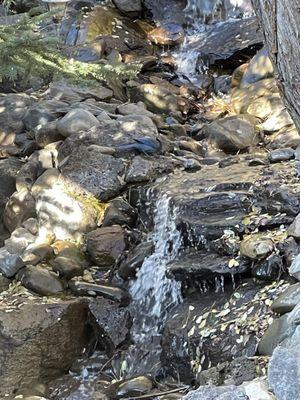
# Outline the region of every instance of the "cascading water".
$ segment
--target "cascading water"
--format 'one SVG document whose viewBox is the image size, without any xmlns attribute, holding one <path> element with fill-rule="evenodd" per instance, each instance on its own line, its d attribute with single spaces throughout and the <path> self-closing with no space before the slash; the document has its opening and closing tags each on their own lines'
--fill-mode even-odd
<svg viewBox="0 0 300 400">
<path fill-rule="evenodd" d="M 177 257 L 181 243 L 181 237 L 180 233 L 177 229 L 175 220 L 176 214 L 176 209 L 172 209 L 169 197 L 165 194 L 158 197 L 155 207 L 154 224 L 153 232 L 149 239 L 154 242 L 155 248 L 154 253 L 145 260 L 137 275 L 136 279 L 130 287 L 132 298 L 131 310 L 134 317 L 132 331 L 131 329 L 134 344 L 128 353 L 127 362 L 128 367 L 127 374 L 149 372 L 154 369 L 159 361 L 160 349 L 160 334 L 166 319 L 168 311 L 179 303 L 181 299 L 181 284 L 171 279 L 166 276 L 167 264 Z"/>
</svg>

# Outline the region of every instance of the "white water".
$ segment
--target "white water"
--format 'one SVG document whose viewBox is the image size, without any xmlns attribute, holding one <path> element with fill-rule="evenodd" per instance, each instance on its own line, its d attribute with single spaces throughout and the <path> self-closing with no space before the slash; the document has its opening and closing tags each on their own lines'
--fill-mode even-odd
<svg viewBox="0 0 300 400">
<path fill-rule="evenodd" d="M 175 306 L 181 301 L 181 284 L 171 279 L 166 276 L 167 264 L 177 257 L 181 243 L 181 237 L 180 233 L 177 229 L 175 220 L 176 214 L 176 209 L 171 209 L 170 200 L 166 195 L 162 195 L 156 200 L 153 232 L 148 239 L 154 243 L 155 247 L 154 253 L 146 259 L 137 274 L 136 280 L 131 284 L 130 291 L 132 298 L 131 309 L 134 317 L 133 326 L 131 330 L 134 343 L 129 352 L 129 358 L 127 358 L 128 370 L 129 373 L 136 372 L 150 372 L 151 368 L 155 367 L 159 359 L 160 347 L 160 334 L 167 317 L 168 311 Z"/>
</svg>

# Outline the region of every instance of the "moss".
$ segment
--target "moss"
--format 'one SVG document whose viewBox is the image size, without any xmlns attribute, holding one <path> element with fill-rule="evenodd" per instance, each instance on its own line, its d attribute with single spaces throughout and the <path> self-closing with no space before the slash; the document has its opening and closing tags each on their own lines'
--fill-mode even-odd
<svg viewBox="0 0 300 400">
<path fill-rule="evenodd" d="M 103 219 L 104 215 L 105 212 L 108 205 L 107 203 L 103 203 L 99 201 L 96 197 L 92 195 L 88 195 L 77 193 L 70 191 L 65 192 L 72 198 L 81 204 L 82 204 L 83 207 L 88 209 L 92 208 L 95 210 L 97 217 L 97 224 L 100 224 Z"/>
</svg>

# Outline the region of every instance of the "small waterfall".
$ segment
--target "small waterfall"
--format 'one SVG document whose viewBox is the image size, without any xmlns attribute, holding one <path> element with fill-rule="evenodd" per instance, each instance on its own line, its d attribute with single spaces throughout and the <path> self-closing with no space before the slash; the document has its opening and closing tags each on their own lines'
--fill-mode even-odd
<svg viewBox="0 0 300 400">
<path fill-rule="evenodd" d="M 167 264 L 177 257 L 181 243 L 181 237 L 180 233 L 177 229 L 175 219 L 176 213 L 176 209 L 172 209 L 169 197 L 165 194 L 157 198 L 154 219 L 154 228 L 150 238 L 153 242 L 155 246 L 154 253 L 145 260 L 141 268 L 137 274 L 136 280 L 131 284 L 130 290 L 132 297 L 131 311 L 134 317 L 132 332 L 134 343 L 129 352 L 130 359 L 126 358 L 128 367 L 127 373 L 139 373 L 148 372 L 159 363 L 160 347 L 160 334 L 165 322 L 169 310 L 178 304 L 181 300 L 181 284 L 171 279 L 166 276 Z"/>
</svg>

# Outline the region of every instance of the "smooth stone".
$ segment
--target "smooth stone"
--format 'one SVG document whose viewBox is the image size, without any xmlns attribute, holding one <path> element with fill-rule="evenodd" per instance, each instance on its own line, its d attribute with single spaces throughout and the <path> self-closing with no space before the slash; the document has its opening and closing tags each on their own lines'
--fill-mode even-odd
<svg viewBox="0 0 300 400">
<path fill-rule="evenodd" d="M 25 188 L 12 194 L 5 207 L 3 218 L 4 223 L 9 232 L 13 231 L 23 223 L 27 219 L 35 216 L 36 214 L 35 204 L 35 200 L 29 191 Z"/>
<path fill-rule="evenodd" d="M 9 253 L 7 249 L 4 247 L 0 249 L 0 271 L 5 277 L 10 278 L 14 276 L 24 265 L 24 263 L 21 258 L 17 254 L 13 254 Z"/>
<path fill-rule="evenodd" d="M 104 217 L 102 223 L 103 227 L 115 225 L 121 225 L 121 226 L 125 225 L 132 228 L 135 224 L 137 219 L 137 213 L 135 209 L 126 201 L 121 198 L 116 198 L 111 201 L 105 211 Z"/>
<path fill-rule="evenodd" d="M 294 149 L 290 148 L 285 148 L 281 149 L 277 149 L 270 152 L 269 157 L 269 161 L 272 163 L 287 161 L 294 158 L 295 154 L 295 153 Z"/>
<path fill-rule="evenodd" d="M 140 0 L 114 0 L 114 5 L 123 13 L 131 17 L 138 17 L 140 14 L 142 10 L 142 1 Z"/>
<path fill-rule="evenodd" d="M 249 400 L 249 397 L 247 396 L 242 388 L 238 388 L 232 385 L 230 386 L 225 386 L 215 387 L 203 386 L 195 390 L 190 392 L 181 399 L 185 400 Z"/>
<path fill-rule="evenodd" d="M 21 257 L 25 265 L 36 265 L 42 261 L 46 261 L 53 257 L 54 253 L 52 247 L 48 244 L 47 243 L 41 244 L 37 244 L 33 243 L 33 244 L 28 246 L 20 257 Z"/>
<path fill-rule="evenodd" d="M 16 279 L 20 280 L 21 284 L 28 289 L 42 296 L 61 295 L 64 291 L 64 287 L 62 283 L 56 274 L 48 270 L 44 267 L 36 265 L 38 266 L 28 266 L 21 270 L 18 275 Z"/>
<path fill-rule="evenodd" d="M 241 255 L 254 260 L 264 258 L 274 250 L 274 244 L 271 238 L 268 237 L 263 234 L 254 234 L 244 237 L 240 244 L 240 251 Z"/>
<path fill-rule="evenodd" d="M 130 298 L 129 294 L 121 288 L 84 282 L 78 281 L 69 281 L 68 285 L 72 293 L 76 295 L 83 296 L 88 296 L 95 297 L 100 296 L 110 300 L 118 302 L 121 306 L 125 306 L 129 304 Z"/>
<path fill-rule="evenodd" d="M 252 84 L 260 80 L 272 77 L 274 76 L 274 68 L 272 63 L 268 55 L 268 51 L 266 47 L 260 49 L 250 62 L 248 67 L 243 76 L 241 84 L 241 88 L 244 85 Z"/>
<path fill-rule="evenodd" d="M 29 218 L 22 223 L 22 227 L 24 228 L 34 235 L 37 235 L 38 233 L 38 220 L 35 218 Z"/>
<path fill-rule="evenodd" d="M 292 263 L 289 269 L 289 274 L 295 278 L 299 281 L 300 281 L 300 254 L 296 256 L 296 257 Z"/>
<path fill-rule="evenodd" d="M 68 137 L 74 134 L 77 134 L 82 131 L 87 131 L 91 128 L 99 125 L 99 122 L 95 116 L 90 112 L 83 109 L 78 108 L 70 111 L 61 119 L 56 124 L 58 132 L 64 137 Z"/>
<path fill-rule="evenodd" d="M 277 131 L 283 128 L 293 125 L 293 120 L 292 120 L 290 115 L 286 109 L 283 109 L 279 111 L 279 112 L 271 114 L 271 115 L 267 120 L 263 122 L 260 126 L 261 129 L 267 132 L 272 132 Z"/>
<path fill-rule="evenodd" d="M 280 314 L 284 314 L 289 312 L 293 310 L 296 305 L 300 303 L 300 283 L 296 283 L 288 288 L 278 296 L 271 306 L 271 309 L 276 313 Z"/>
<path fill-rule="evenodd" d="M 13 254 L 21 254 L 26 248 L 28 246 L 34 242 L 35 240 L 35 236 L 33 235 L 28 231 L 24 228 L 21 227 L 14 230 L 11 235 L 10 238 L 5 240 L 5 246 L 10 253 Z"/>
<path fill-rule="evenodd" d="M 53 261 L 52 266 L 53 271 L 57 273 L 62 277 L 64 277 L 67 279 L 71 279 L 74 277 L 83 275 L 83 267 L 77 260 L 73 258 L 69 258 L 61 256 L 57 256 Z"/>
<path fill-rule="evenodd" d="M 102 227 L 88 233 L 86 238 L 87 240 L 87 251 L 93 260 L 98 266 L 103 267 L 110 267 L 119 257 L 122 253 L 127 247 L 125 232 L 120 226 L 116 225 L 109 227 Z"/>
<path fill-rule="evenodd" d="M 154 387 L 154 384 L 150 377 L 146 376 L 136 376 L 138 377 L 131 378 L 121 381 L 114 383 L 108 387 L 107 392 L 109 398 L 114 400 L 124 398 L 133 397 L 137 397 L 147 393 Z"/>
</svg>

